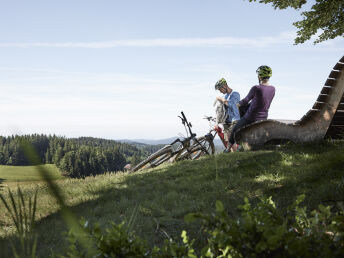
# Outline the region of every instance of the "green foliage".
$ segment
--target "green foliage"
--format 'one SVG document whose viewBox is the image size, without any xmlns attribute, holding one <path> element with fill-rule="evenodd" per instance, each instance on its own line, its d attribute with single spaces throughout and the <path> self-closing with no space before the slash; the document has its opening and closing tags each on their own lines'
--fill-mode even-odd
<svg viewBox="0 0 344 258">
<path fill-rule="evenodd" d="M 189 222 L 199 219 L 203 222 L 203 229 L 207 235 L 207 243 L 197 250 L 198 255 L 205 257 L 342 257 L 344 253 L 344 211 L 331 213 L 330 208 L 320 205 L 318 210 L 314 210 L 309 216 L 305 208 L 298 205 L 306 198 L 302 194 L 289 208 L 287 214 L 281 214 L 271 197 L 263 199 L 256 205 L 252 206 L 246 197 L 243 205 L 238 206 L 242 214 L 236 220 L 229 217 L 221 201 L 216 201 L 216 212 L 210 215 L 202 213 L 187 214 L 184 219 Z M 123 223 L 118 225 L 114 223 L 103 232 L 97 224 L 91 226 L 83 221 L 84 226 L 87 237 L 91 238 L 96 245 L 96 251 L 93 255 L 97 257 L 197 257 L 196 251 L 193 246 L 194 240 L 190 242 L 184 230 L 181 235 L 183 242 L 176 242 L 171 239 L 165 241 L 161 247 L 148 248 L 146 242 L 129 232 Z M 69 257 L 86 257 L 85 253 L 78 247 L 76 239 L 72 233 L 68 237 L 70 245 L 68 252 Z"/>
<path fill-rule="evenodd" d="M 249 0 L 250 2 L 254 2 L 259 1 L 257 2 L 267 4 L 271 3 L 274 8 L 277 9 L 285 9 L 289 7 L 291 7 L 295 9 L 300 9 L 305 3 L 306 5 L 307 0 Z"/>
<path fill-rule="evenodd" d="M 92 242 L 96 243 L 95 246 L 96 251 L 91 256 L 98 257 L 145 257 L 148 251 L 145 243 L 140 239 L 136 237 L 131 233 L 127 231 L 123 223 L 118 225 L 114 223 L 108 228 L 104 231 L 101 230 L 98 224 L 91 226 L 87 222 L 83 221 L 82 224 L 87 237 L 91 239 Z M 68 257 L 86 257 L 87 253 L 80 247 L 74 233 L 71 230 L 68 235 L 69 248 L 68 253 Z"/>
<path fill-rule="evenodd" d="M 317 4 L 313 5 L 310 11 L 304 12 L 302 14 L 304 18 L 302 21 L 295 22 L 294 24 L 299 30 L 297 33 L 298 35 L 295 41 L 296 44 L 303 43 L 308 40 L 320 30 L 322 32 L 314 42 L 315 43 L 319 43 L 326 40 L 333 39 L 339 36 L 344 36 L 344 1 L 340 0 L 317 0 Z"/>
<path fill-rule="evenodd" d="M 193 241 L 190 243 L 185 231 L 184 230 L 181 235 L 183 242 L 179 244 L 171 239 L 165 241 L 162 247 L 155 246 L 152 248 L 148 247 L 147 243 L 130 231 L 128 229 L 124 223 L 118 224 L 112 223 L 111 226 L 102 231 L 98 223 L 92 226 L 86 221 L 82 220 L 80 225 L 83 225 L 84 231 L 87 238 L 91 239 L 90 242 L 95 242 L 95 250 L 91 255 L 94 257 L 189 257 L 191 258 L 196 257 L 193 247 Z M 74 233 L 70 231 L 68 234 L 69 247 L 67 252 L 67 256 L 72 258 L 81 257 L 87 257 L 87 254 L 84 250 L 78 243 L 77 238 Z"/>
<path fill-rule="evenodd" d="M 0 193 L 0 198 L 4 205 L 7 211 L 10 215 L 16 229 L 16 234 L 18 238 L 19 245 L 15 245 L 12 241 L 12 248 L 14 257 L 36 257 L 36 248 L 37 240 L 33 233 L 34 228 L 36 211 L 37 203 L 37 191 L 35 191 L 34 197 L 29 199 L 27 203 L 22 192 L 18 186 L 17 193 L 17 198 L 15 198 L 15 195 L 9 190 L 10 201 L 7 201 L 5 197 Z M 15 247 L 19 246 L 19 248 Z"/>
<path fill-rule="evenodd" d="M 47 185 L 50 192 L 54 197 L 58 203 L 60 207 L 63 219 L 70 229 L 77 237 L 79 241 L 87 252 L 87 255 L 91 254 L 93 251 L 92 243 L 88 238 L 84 236 L 84 232 L 83 228 L 79 225 L 77 216 L 66 204 L 65 198 L 61 190 L 57 184 L 56 184 L 51 176 L 44 166 L 41 166 L 41 161 L 39 156 L 34 147 L 30 142 L 23 140 L 20 145 L 24 152 L 26 157 L 27 157 L 31 164 L 35 165 L 42 178 Z"/>
<path fill-rule="evenodd" d="M 318 209 L 307 215 L 306 208 L 298 205 L 306 198 L 302 194 L 288 209 L 287 214 L 282 214 L 276 206 L 271 197 L 262 199 L 257 205 L 252 205 L 246 197 L 243 204 L 238 207 L 242 214 L 236 220 L 229 216 L 222 202 L 216 201 L 216 212 L 209 215 L 204 213 L 195 213 L 186 215 L 184 219 L 188 222 L 201 219 L 203 229 L 207 236 L 207 241 L 204 246 L 194 249 L 194 240 L 190 241 L 185 230 L 181 232 L 182 242 L 177 242 L 170 238 L 164 241 L 163 245 L 151 247 L 143 240 L 135 235 L 125 223 L 111 223 L 111 226 L 103 230 L 98 223 L 91 225 L 83 218 L 78 224 L 71 227 L 67 235 L 69 246 L 67 250 L 63 251 L 67 257 L 194 257 L 200 256 L 205 257 L 344 257 L 344 211 L 331 212 L 330 208 L 319 205 Z M 36 237 L 33 241 L 33 229 L 35 218 L 37 191 L 33 200 L 29 199 L 29 208 L 26 209 L 25 201 L 21 191 L 18 187 L 18 198 L 16 202 L 14 195 L 9 191 L 11 202 L 9 204 L 1 194 L 0 197 L 11 216 L 17 228 L 17 234 L 20 244 L 20 251 L 16 250 L 13 244 L 13 256 L 18 257 L 36 257 Z M 85 240 L 89 245 L 79 243 Z M 76 226 L 81 230 L 74 230 Z"/>
<path fill-rule="evenodd" d="M 122 154 L 120 154 L 118 150 L 104 150 L 98 147 L 80 146 L 77 150 L 73 150 L 66 153 L 59 162 L 59 168 L 63 171 L 65 171 L 65 175 L 72 177 L 84 177 L 92 175 L 100 174 L 107 171 L 121 171 L 126 163 L 126 161 Z"/>
<path fill-rule="evenodd" d="M 295 22 L 294 25 L 300 30 L 297 32 L 297 36 L 295 40 L 296 44 L 304 43 L 305 41 L 310 40 L 313 35 L 316 35 L 319 30 L 322 32 L 314 42 L 315 43 L 319 43 L 326 40 L 333 39 L 337 37 L 344 36 L 344 0 L 316 0 L 316 3 L 312 5 L 311 10 L 302 12 L 303 20 Z M 248 0 L 251 2 L 259 1 L 259 3 L 272 3 L 274 8 L 283 9 L 290 7 L 295 9 L 299 9 L 306 4 L 307 0 Z"/>
<path fill-rule="evenodd" d="M 225 257 L 229 256 L 236 257 L 342 257 L 344 254 L 344 212 L 331 213 L 330 208 L 319 205 L 318 210 L 313 210 L 309 216 L 305 207 L 299 207 L 299 203 L 306 197 L 302 194 L 288 210 L 286 215 L 281 213 L 271 198 L 263 199 L 253 208 L 246 197 L 243 205 L 240 205 L 241 215 L 236 219 L 229 217 L 221 202 L 217 202 L 216 207 L 216 212 L 210 215 L 206 215 L 201 213 L 189 214 L 186 218 L 188 222 L 198 219 L 202 220 L 204 230 L 208 236 L 208 243 L 202 250 L 202 256 L 209 257 Z"/>
<path fill-rule="evenodd" d="M 134 154 L 131 158 L 131 162 L 130 162 L 133 168 L 134 165 L 135 166 L 141 162 L 141 161 L 140 157 L 136 154 Z"/>
<path fill-rule="evenodd" d="M 17 166 L 30 165 L 30 162 L 24 154 L 23 150 L 20 146 L 20 141 L 27 141 L 34 147 L 42 163 L 49 164 L 53 163 L 66 175 L 72 177 L 85 177 L 91 175 L 101 174 L 105 172 L 114 171 L 121 171 L 127 162 L 138 163 L 142 158 L 147 156 L 156 150 L 159 146 L 152 146 L 141 144 L 135 146 L 111 140 L 100 139 L 88 137 L 82 137 L 74 139 L 67 139 L 63 137 L 41 135 L 36 134 L 32 135 L 0 137 L 0 164 L 5 165 L 12 165 Z"/>
<path fill-rule="evenodd" d="M 206 234 L 200 231 L 200 222 L 187 224 L 183 220 L 186 213 L 199 212 L 210 214 L 215 206 L 215 201 L 220 199 L 229 217 L 236 221 L 241 215 L 241 211 L 236 209 L 246 195 L 253 207 L 260 196 L 271 196 L 282 215 L 287 213 L 287 208 L 297 196 L 303 193 L 307 196 L 304 203 L 307 207 L 307 212 L 316 209 L 319 204 L 328 205 L 335 205 L 343 200 L 344 192 L 344 179 L 343 175 L 344 159 L 344 142 L 332 142 L 290 145 L 273 150 L 265 150 L 250 152 L 243 152 L 205 157 L 197 161 L 186 161 L 132 174 L 121 173 L 100 175 L 83 179 L 64 179 L 53 182 L 59 187 L 67 206 L 72 207 L 74 214 L 79 214 L 92 223 L 98 222 L 103 230 L 113 222 L 120 223 L 127 220 L 129 231 L 133 230 L 150 245 L 157 245 L 161 250 L 167 237 L 178 241 L 182 230 L 186 230 L 191 240 L 195 239 L 194 248 L 197 255 L 201 255 L 201 248 L 205 246 Z M 53 195 L 48 191 L 47 184 L 26 182 L 21 184 L 23 195 L 33 197 L 33 190 L 37 187 L 39 192 L 37 202 L 37 217 L 40 222 L 36 225 L 37 241 L 37 253 L 39 257 L 49 257 L 52 251 L 65 253 L 69 243 L 62 237 L 62 232 L 66 231 L 60 206 Z M 0 213 L 0 237 L 0 257 L 9 252 L 9 244 L 15 225 L 10 221 L 9 213 Z M 16 186 L 6 180 L 0 186 L 4 189 L 7 183 L 11 188 Z M 0 211 L 5 209 L 0 201 Z M 10 200 L 5 191 L 6 200 Z M 137 214 L 132 211 L 137 208 Z M 179 241 L 173 243 L 180 245 Z"/>
</svg>

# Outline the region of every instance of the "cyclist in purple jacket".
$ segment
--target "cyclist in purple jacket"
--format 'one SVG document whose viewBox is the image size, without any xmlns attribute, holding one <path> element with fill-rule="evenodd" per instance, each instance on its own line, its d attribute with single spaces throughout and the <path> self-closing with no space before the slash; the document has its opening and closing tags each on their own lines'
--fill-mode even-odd
<svg viewBox="0 0 344 258">
<path fill-rule="evenodd" d="M 251 123 L 258 121 L 267 119 L 270 106 L 273 99 L 275 95 L 275 87 L 269 84 L 269 80 L 272 75 L 272 69 L 266 65 L 258 67 L 257 72 L 259 84 L 252 87 L 249 92 L 247 96 L 238 103 L 238 107 L 245 106 L 249 105 L 249 106 L 245 114 L 237 123 L 234 127 L 230 135 L 229 142 L 229 149 L 235 142 L 234 136 L 237 131 L 241 128 Z"/>
</svg>

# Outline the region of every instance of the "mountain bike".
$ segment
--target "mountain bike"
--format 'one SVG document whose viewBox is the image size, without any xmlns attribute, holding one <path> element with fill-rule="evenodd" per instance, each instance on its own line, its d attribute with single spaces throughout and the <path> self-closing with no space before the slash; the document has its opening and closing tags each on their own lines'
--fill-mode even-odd
<svg viewBox="0 0 344 258">
<path fill-rule="evenodd" d="M 168 161 L 171 162 L 176 162 L 181 160 L 190 159 L 194 160 L 204 155 L 214 154 L 215 150 L 212 136 L 207 135 L 197 138 L 195 133 L 193 133 L 191 128 L 192 126 L 190 122 L 188 122 L 183 112 L 181 112 L 181 116 L 178 116 L 181 120 L 184 127 L 186 131 L 187 137 L 182 138 L 178 138 L 170 144 L 166 145 L 161 149 L 151 155 L 147 158 L 131 169 L 131 172 L 134 172 L 140 169 L 143 169 L 156 167 Z"/>
<path fill-rule="evenodd" d="M 232 125 L 226 122 L 228 114 L 226 116 L 225 111 L 223 111 L 223 104 L 217 100 L 216 99 L 213 105 L 215 107 L 216 113 L 216 118 L 214 117 L 209 116 L 205 116 L 204 119 L 208 120 L 210 129 L 209 133 L 206 136 L 209 138 L 213 138 L 213 139 L 218 135 L 226 151 L 228 144 L 229 143 L 225 140 L 224 133 L 224 127 L 222 130 L 222 127 L 218 124 L 223 124 L 224 126 L 223 127 Z M 240 116 L 242 117 L 248 109 L 249 105 L 246 106 L 241 106 L 243 107 L 239 108 Z M 236 143 L 235 147 L 236 151 L 239 147 Z"/>
<path fill-rule="evenodd" d="M 216 121 L 217 121 L 216 118 L 209 116 L 205 116 L 204 119 L 208 120 L 210 129 L 208 134 L 207 134 L 209 139 L 211 136 L 213 139 L 218 135 L 224 147 L 227 148 L 228 142 L 225 141 L 223 129 L 218 125 Z"/>
<path fill-rule="evenodd" d="M 205 116 L 204 119 L 208 120 L 210 128 L 209 132 L 206 136 L 209 138 L 213 138 L 213 139 L 218 135 L 225 149 L 227 149 L 228 143 L 225 139 L 224 137 L 224 133 L 223 129 L 219 125 L 216 118 L 209 116 Z M 235 151 L 242 149 L 242 147 L 237 144 L 235 144 Z M 227 124 L 228 126 L 231 124 Z"/>
</svg>

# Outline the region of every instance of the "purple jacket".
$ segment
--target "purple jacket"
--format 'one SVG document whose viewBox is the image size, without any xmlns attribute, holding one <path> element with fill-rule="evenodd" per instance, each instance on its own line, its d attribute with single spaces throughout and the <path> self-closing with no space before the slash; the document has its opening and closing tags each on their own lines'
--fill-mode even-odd
<svg viewBox="0 0 344 258">
<path fill-rule="evenodd" d="M 271 86 L 261 85 L 257 85 L 252 87 L 247 96 L 239 102 L 240 106 L 244 106 L 248 104 L 251 100 L 250 106 L 246 113 L 245 112 L 244 118 L 245 118 L 251 122 L 267 119 L 268 115 L 268 111 L 271 103 L 275 95 L 275 87 L 270 85 Z"/>
</svg>

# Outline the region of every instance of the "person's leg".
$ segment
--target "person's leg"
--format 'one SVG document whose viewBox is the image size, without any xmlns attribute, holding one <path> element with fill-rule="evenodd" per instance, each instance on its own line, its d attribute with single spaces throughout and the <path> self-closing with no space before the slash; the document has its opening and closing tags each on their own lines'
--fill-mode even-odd
<svg viewBox="0 0 344 258">
<path fill-rule="evenodd" d="M 223 132 L 224 134 L 224 140 L 226 144 L 226 149 L 223 151 L 226 153 L 232 151 L 230 150 L 232 149 L 228 148 L 229 142 L 229 137 L 232 130 L 236 122 L 235 120 L 233 123 L 229 123 L 223 124 L 224 128 Z"/>
<path fill-rule="evenodd" d="M 223 128 L 224 137 L 224 141 L 228 144 L 230 134 L 232 125 L 232 123 L 225 123 L 227 124 L 223 124 L 224 130 Z"/>
<path fill-rule="evenodd" d="M 236 132 L 241 128 L 250 123 L 251 122 L 244 118 L 241 118 L 235 125 L 232 130 L 229 138 L 229 142 L 228 147 L 231 147 L 235 142 L 235 141 L 234 137 Z"/>
<path fill-rule="evenodd" d="M 227 124 L 223 124 L 223 138 L 225 145 L 225 149 L 224 151 L 225 153 L 228 152 L 227 147 L 229 143 L 229 137 L 230 133 L 229 128 L 230 128 L 230 124 L 226 123 Z"/>
<path fill-rule="evenodd" d="M 230 142 L 229 144 L 229 139 L 230 135 L 238 121 L 233 121 L 228 129 L 228 145 L 226 146 L 229 146 Z M 235 144 L 230 148 L 230 152 L 236 151 L 236 144 Z"/>
</svg>

